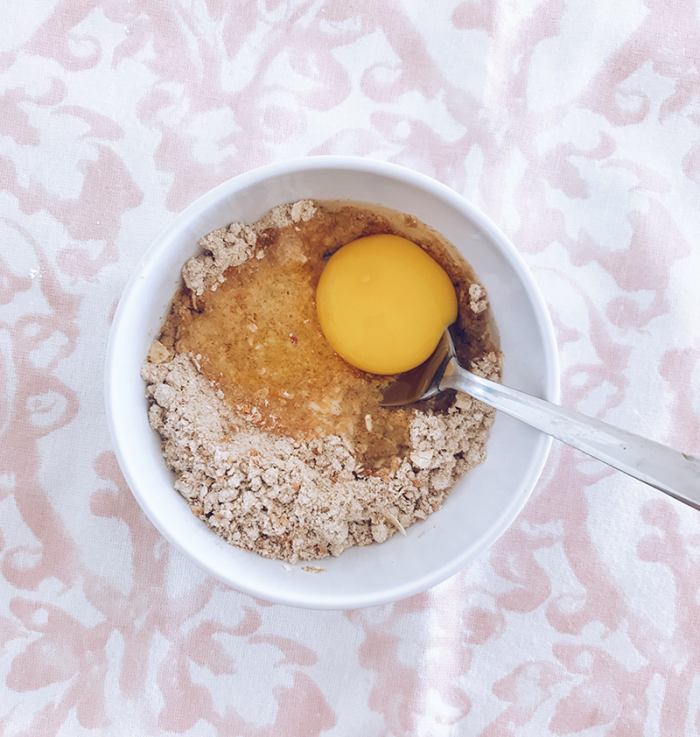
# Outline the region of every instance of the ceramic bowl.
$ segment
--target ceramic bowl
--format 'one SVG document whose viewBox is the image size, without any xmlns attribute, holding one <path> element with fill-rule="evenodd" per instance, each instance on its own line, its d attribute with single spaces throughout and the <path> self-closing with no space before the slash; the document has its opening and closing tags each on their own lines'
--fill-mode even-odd
<svg viewBox="0 0 700 737">
<path fill-rule="evenodd" d="M 423 175 L 392 164 L 358 158 L 315 157 L 269 165 L 236 177 L 209 191 L 180 214 L 143 255 L 125 289 L 113 321 L 106 358 L 106 408 L 112 440 L 122 472 L 138 503 L 164 537 L 203 570 L 235 589 L 275 603 L 319 609 L 349 609 L 381 604 L 414 595 L 452 576 L 491 546 L 513 521 L 526 502 L 544 466 L 551 439 L 499 412 L 488 439 L 486 461 L 459 480 L 442 509 L 381 545 L 349 549 L 340 556 L 314 562 L 324 573 L 309 573 L 299 564 L 291 567 L 229 545 L 192 514 L 186 502 L 173 487 L 174 477 L 162 459 L 159 436 L 148 426 L 148 405 L 139 369 L 168 312 L 172 298 L 181 283 L 180 270 L 186 260 L 197 253 L 199 237 L 234 221 L 254 222 L 274 206 L 304 198 L 339 199 L 378 204 L 413 215 L 441 233 L 461 251 L 487 289 L 504 356 L 503 383 L 551 401 L 558 401 L 559 387 L 556 343 L 545 303 L 525 263 L 508 239 L 483 213 L 451 189 Z"/>
</svg>

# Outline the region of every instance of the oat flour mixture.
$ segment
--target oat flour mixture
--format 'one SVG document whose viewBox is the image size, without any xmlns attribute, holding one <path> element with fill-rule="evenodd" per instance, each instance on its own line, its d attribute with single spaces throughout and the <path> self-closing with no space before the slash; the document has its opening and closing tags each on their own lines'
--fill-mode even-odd
<svg viewBox="0 0 700 737">
<path fill-rule="evenodd" d="M 412 217 L 377 208 L 307 200 L 275 208 L 253 226 L 236 223 L 201 238 L 202 255 L 191 259 L 183 269 L 184 286 L 174 298 L 172 311 L 142 370 L 150 402 L 149 421 L 161 436 L 164 459 L 177 476 L 175 486 L 198 516 L 217 533 L 236 546 L 291 563 L 339 554 L 349 547 L 383 541 L 440 508 L 456 479 L 485 459 L 485 443 L 495 412 L 465 395 L 450 392 L 405 408 L 381 408 L 379 402 L 383 390 L 394 378 L 370 375 L 345 363 L 331 349 L 316 322 L 314 292 L 326 259 L 345 243 L 370 234 L 393 233 L 417 242 L 445 268 L 455 285 L 459 302 L 457 350 L 460 360 L 481 375 L 498 380 L 501 356 L 490 341 L 486 293 L 471 269 L 440 236 Z"/>
</svg>

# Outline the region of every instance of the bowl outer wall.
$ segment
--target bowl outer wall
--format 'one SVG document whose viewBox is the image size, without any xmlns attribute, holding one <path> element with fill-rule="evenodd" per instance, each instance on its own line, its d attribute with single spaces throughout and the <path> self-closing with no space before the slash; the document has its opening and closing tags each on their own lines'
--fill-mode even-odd
<svg viewBox="0 0 700 737">
<path fill-rule="evenodd" d="M 147 424 L 147 402 L 139 369 L 167 314 L 172 297 L 181 282 L 180 266 L 199 251 L 197 241 L 202 235 L 237 220 L 253 222 L 275 205 L 300 199 L 345 199 L 382 205 L 414 215 L 443 234 L 464 254 L 488 291 L 504 354 L 503 383 L 555 402 L 559 400 L 559 377 L 556 342 L 546 306 L 526 264 L 504 234 L 482 213 L 454 191 L 422 174 L 385 162 L 345 157 L 314 157 L 265 166 L 231 179 L 202 196 L 174 219 L 141 258 L 121 298 L 110 332 L 105 370 L 107 418 L 115 450 L 123 474 L 137 501 L 162 535 L 202 569 L 236 589 L 275 603 L 319 609 L 342 609 L 364 607 L 401 599 L 425 590 L 459 571 L 503 534 L 525 504 L 544 466 L 551 442 L 548 437 L 499 412 L 488 442 L 486 461 L 459 481 L 442 509 L 383 544 L 350 549 L 337 558 L 326 558 L 311 564 L 326 570 L 321 574 L 306 573 L 300 563 L 292 568 L 229 545 L 191 514 L 188 504 L 173 489 L 173 476 L 162 459 L 159 436 Z"/>
</svg>

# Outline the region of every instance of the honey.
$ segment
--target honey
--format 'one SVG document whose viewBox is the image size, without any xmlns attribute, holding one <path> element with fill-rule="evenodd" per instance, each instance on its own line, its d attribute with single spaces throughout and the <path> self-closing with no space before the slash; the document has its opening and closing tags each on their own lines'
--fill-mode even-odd
<svg viewBox="0 0 700 737">
<path fill-rule="evenodd" d="M 226 270 L 223 281 L 197 295 L 184 285 L 178 293 L 160 339 L 168 349 L 193 355 L 202 374 L 222 392 L 226 402 L 234 411 L 249 416 L 262 429 L 307 442 L 331 435 L 340 436 L 370 474 L 394 471 L 408 452 L 410 411 L 403 408 L 383 408 L 379 404 L 384 389 L 395 377 L 371 375 L 350 365 L 336 354 L 319 328 L 315 302 L 316 289 L 327 258 L 346 243 L 366 236 L 385 233 L 406 237 L 427 251 L 445 270 L 455 286 L 459 304 L 458 356 L 465 364 L 492 349 L 487 313 L 469 309 L 470 289 L 477 281 L 472 270 L 439 235 L 410 217 L 389 210 L 336 202 L 316 202 L 317 211 L 314 218 L 264 230 L 257 239 L 256 256 Z M 413 406 L 444 413 L 455 399 L 452 391 Z"/>
</svg>

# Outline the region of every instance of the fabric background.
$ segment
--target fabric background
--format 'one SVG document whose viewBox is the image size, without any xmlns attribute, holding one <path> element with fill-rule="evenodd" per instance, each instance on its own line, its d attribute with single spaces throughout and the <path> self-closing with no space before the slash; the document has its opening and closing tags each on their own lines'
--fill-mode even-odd
<svg viewBox="0 0 700 737">
<path fill-rule="evenodd" d="M 358 155 L 396 162 L 440 180 L 478 205 L 505 231 L 528 262 L 550 306 L 560 351 L 564 404 L 696 455 L 700 453 L 700 4 L 691 0 L 162 0 L 0 0 L 0 727 L 3 735 L 98 735 L 395 736 L 700 735 L 700 514 L 557 443 L 532 499 L 509 531 L 477 563 L 427 593 L 396 604 L 352 612 L 308 612 L 259 602 L 207 578 L 161 538 L 139 509 L 120 475 L 108 438 L 103 407 L 103 357 L 112 314 L 136 260 L 175 215 L 209 188 L 239 173 L 275 160 L 326 153 Z"/>
</svg>

